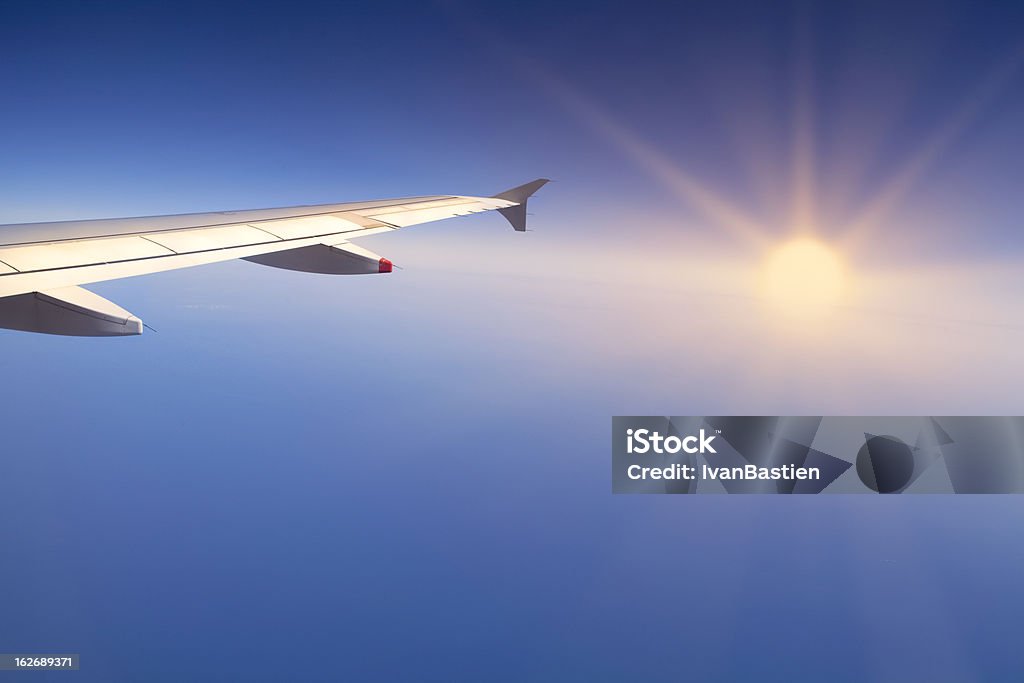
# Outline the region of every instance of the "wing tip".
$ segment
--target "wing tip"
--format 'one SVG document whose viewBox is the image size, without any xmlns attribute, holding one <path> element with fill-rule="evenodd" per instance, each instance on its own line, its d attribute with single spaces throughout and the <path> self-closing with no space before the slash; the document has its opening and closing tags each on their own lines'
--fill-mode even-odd
<svg viewBox="0 0 1024 683">
<path fill-rule="evenodd" d="M 527 200 L 542 187 L 551 181 L 546 178 L 539 178 L 532 181 L 497 194 L 493 198 L 514 202 L 513 206 L 498 209 L 499 213 L 504 216 L 516 231 L 525 232 L 527 219 Z"/>
<path fill-rule="evenodd" d="M 493 198 L 502 199 L 519 203 L 523 203 L 543 186 L 551 181 L 546 178 L 539 178 L 532 181 L 492 196 Z"/>
</svg>

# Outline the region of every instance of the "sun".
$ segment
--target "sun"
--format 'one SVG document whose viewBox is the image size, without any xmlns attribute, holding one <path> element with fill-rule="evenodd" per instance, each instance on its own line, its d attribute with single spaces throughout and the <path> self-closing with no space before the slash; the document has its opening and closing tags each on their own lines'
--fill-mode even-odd
<svg viewBox="0 0 1024 683">
<path fill-rule="evenodd" d="M 781 245 L 769 252 L 761 268 L 758 286 L 759 292 L 772 306 L 789 314 L 801 316 L 821 314 L 843 301 L 848 289 L 848 273 L 842 258 L 836 250 L 821 242 L 810 238 L 798 238 Z"/>
</svg>

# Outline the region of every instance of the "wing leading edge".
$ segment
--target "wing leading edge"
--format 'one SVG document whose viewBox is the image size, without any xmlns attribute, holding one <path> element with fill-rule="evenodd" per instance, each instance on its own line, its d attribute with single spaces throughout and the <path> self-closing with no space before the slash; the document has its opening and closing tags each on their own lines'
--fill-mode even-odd
<svg viewBox="0 0 1024 683">
<path fill-rule="evenodd" d="M 45 333 L 87 336 L 134 335 L 143 332 L 140 319 L 78 285 L 240 258 L 270 266 L 319 273 L 350 274 L 392 271 L 390 261 L 348 242 L 349 240 L 425 223 L 494 210 L 502 214 L 518 232 L 526 229 L 526 201 L 548 180 L 540 179 L 490 197 L 443 195 L 247 211 L 0 226 L 0 327 Z"/>
</svg>

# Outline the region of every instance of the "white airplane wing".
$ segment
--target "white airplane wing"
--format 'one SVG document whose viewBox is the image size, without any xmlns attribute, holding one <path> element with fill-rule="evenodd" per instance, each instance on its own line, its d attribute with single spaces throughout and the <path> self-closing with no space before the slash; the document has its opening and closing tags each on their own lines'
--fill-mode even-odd
<svg viewBox="0 0 1024 683">
<path fill-rule="evenodd" d="M 391 272 L 391 262 L 349 242 L 353 239 L 447 218 L 497 210 L 520 232 L 526 229 L 526 200 L 548 181 L 539 179 L 490 197 L 433 196 L 243 211 L 0 226 L 0 328 L 79 336 L 116 336 L 141 334 L 144 326 L 139 318 L 78 285 L 240 258 L 269 266 L 318 273 L 345 274 Z"/>
</svg>

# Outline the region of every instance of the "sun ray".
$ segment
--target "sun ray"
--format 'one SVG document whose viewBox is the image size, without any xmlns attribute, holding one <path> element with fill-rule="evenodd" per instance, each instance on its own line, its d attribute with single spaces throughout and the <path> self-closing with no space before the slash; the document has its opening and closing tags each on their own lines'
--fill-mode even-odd
<svg viewBox="0 0 1024 683">
<path fill-rule="evenodd" d="M 534 78 L 558 101 L 582 121 L 635 162 L 675 195 L 695 208 L 706 218 L 745 244 L 761 249 L 769 243 L 764 226 L 751 218 L 684 170 L 673 160 L 616 120 L 598 105 L 564 82 L 534 66 L 531 70 Z"/>
<path fill-rule="evenodd" d="M 696 177 L 629 128 L 615 120 L 613 116 L 591 99 L 556 75 L 534 58 L 526 56 L 513 43 L 489 30 L 462 17 L 452 17 L 471 35 L 490 51 L 496 54 L 513 70 L 526 80 L 537 85 L 565 109 L 642 168 L 654 179 L 680 199 L 744 246 L 760 252 L 769 247 L 770 241 L 764 224 L 755 220 L 708 187 Z"/>
<path fill-rule="evenodd" d="M 813 35 L 814 19 L 808 7 L 795 18 L 790 74 L 791 90 L 789 167 L 778 173 L 778 158 L 774 158 L 776 173 L 769 184 L 789 182 L 789 192 L 781 192 L 777 211 L 761 220 L 746 213 L 720 188 L 711 187 L 640 132 L 622 123 L 610 110 L 502 36 L 458 16 L 459 24 L 511 70 L 563 107 L 577 121 L 594 132 L 725 235 L 750 248 L 754 259 L 737 258 L 748 269 L 741 282 L 751 299 L 770 304 L 769 290 L 781 281 L 788 297 L 823 296 L 829 304 L 805 307 L 819 317 L 838 313 L 887 316 L 878 306 L 886 297 L 868 296 L 865 287 L 879 281 L 879 272 L 861 271 L 867 264 L 856 251 L 870 241 L 891 211 L 994 99 L 1001 95 L 1024 63 L 1024 44 L 997 65 L 940 124 L 912 156 L 896 169 L 891 180 L 845 224 L 821 224 L 825 216 L 836 212 L 836 207 L 824 197 L 829 193 L 848 192 L 857 175 L 830 179 L 847 182 L 831 183 L 822 177 L 824 160 L 819 155 L 819 116 L 816 94 L 817 45 Z M 775 268 L 775 285 L 767 287 L 764 279 L 773 259 L 789 252 L 794 241 L 814 240 L 819 246 L 818 256 L 798 259 L 800 263 Z M 798 285 L 783 282 L 797 270 L 806 274 Z M 793 233 L 780 242 L 774 228 L 786 226 Z M 823 236 L 837 233 L 839 238 L 825 242 Z"/>
<path fill-rule="evenodd" d="M 1024 45 L 1020 45 L 990 73 L 961 105 L 934 133 L 920 150 L 906 162 L 884 189 L 867 205 L 844 231 L 842 242 L 846 250 L 853 252 L 861 250 L 880 227 L 888 215 L 905 197 L 919 178 L 931 168 L 942 154 L 952 145 L 970 124 L 1009 84 L 1024 62 Z"/>
<path fill-rule="evenodd" d="M 813 74 L 811 34 L 807 14 L 802 12 L 797 18 L 794 62 L 793 67 L 795 84 L 792 123 L 793 157 L 790 228 L 799 234 L 809 234 L 815 230 L 815 177 L 814 140 L 815 120 L 813 100 Z"/>
</svg>

